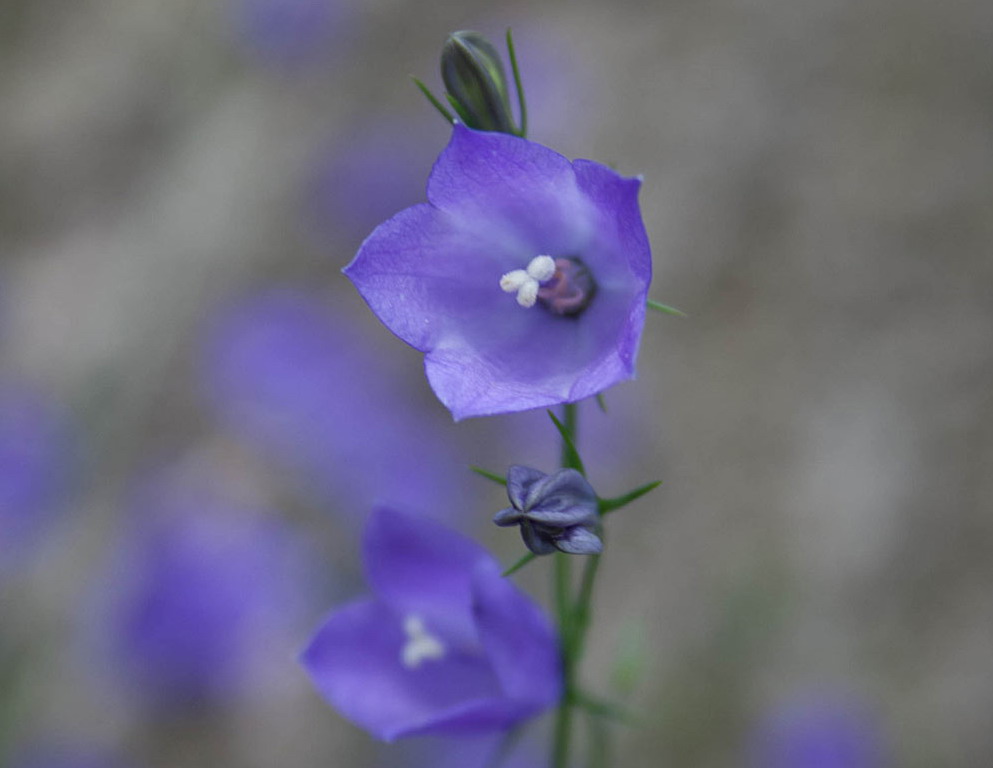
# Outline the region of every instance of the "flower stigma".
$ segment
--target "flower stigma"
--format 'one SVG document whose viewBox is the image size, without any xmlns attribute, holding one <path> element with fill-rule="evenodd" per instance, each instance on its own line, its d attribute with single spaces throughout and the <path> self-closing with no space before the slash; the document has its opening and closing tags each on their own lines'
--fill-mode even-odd
<svg viewBox="0 0 993 768">
<path fill-rule="evenodd" d="M 401 651 L 401 660 L 404 666 L 409 669 L 416 669 L 426 660 L 439 660 L 445 656 L 446 648 L 438 638 L 428 632 L 422 618 L 414 613 L 405 617 L 403 624 L 403 629 L 408 638 Z"/>
<path fill-rule="evenodd" d="M 501 277 L 500 286 L 505 293 L 516 293 L 518 305 L 525 308 L 533 307 L 538 302 L 554 314 L 562 316 L 576 316 L 586 309 L 596 293 L 596 284 L 587 266 L 579 259 L 562 257 L 554 258 L 548 255 L 539 255 L 532 259 L 525 269 L 512 270 Z"/>
</svg>

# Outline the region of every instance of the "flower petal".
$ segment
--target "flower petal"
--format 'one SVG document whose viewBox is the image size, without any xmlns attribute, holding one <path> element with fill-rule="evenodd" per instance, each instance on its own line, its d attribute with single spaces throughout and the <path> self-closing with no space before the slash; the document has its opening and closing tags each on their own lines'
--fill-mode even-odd
<svg viewBox="0 0 993 768">
<path fill-rule="evenodd" d="M 531 487 L 538 481 L 547 476 L 545 473 L 533 468 L 521 465 L 512 465 L 509 469 L 507 475 L 507 490 L 509 499 L 514 506 L 521 510 L 526 509 L 526 498 Z"/>
<path fill-rule="evenodd" d="M 554 540 L 555 547 L 561 551 L 570 554 L 585 555 L 600 554 L 603 549 L 602 541 L 591 528 L 583 526 L 576 526 L 568 529 Z"/>
<path fill-rule="evenodd" d="M 473 642 L 475 638 L 471 620 L 471 574 L 480 562 L 495 562 L 485 549 L 470 539 L 426 518 L 403 513 L 387 508 L 378 508 L 372 512 L 365 528 L 363 539 L 363 559 L 368 582 L 378 596 L 399 613 L 419 615 L 431 619 L 446 632 L 462 642 Z"/>
<path fill-rule="evenodd" d="M 646 288 L 652 277 L 651 250 L 637 201 L 642 179 L 623 177 L 604 165 L 588 160 L 577 159 L 572 163 L 579 187 L 593 205 L 597 219 L 596 231 L 601 241 L 613 241 L 617 247 L 612 249 L 626 258 L 632 272 Z"/>
<path fill-rule="evenodd" d="M 428 181 L 427 197 L 432 204 L 457 216 L 471 226 L 517 248 L 524 262 L 515 266 L 523 267 L 533 256 L 550 253 L 574 253 L 581 250 L 592 234 L 588 203 L 580 192 L 572 165 L 567 158 L 542 145 L 503 133 L 475 131 L 456 123 L 449 144 L 439 157 Z"/>
<path fill-rule="evenodd" d="M 507 722 L 507 703 L 501 696 L 498 682 L 485 660 L 476 656 L 451 651 L 443 659 L 427 661 L 414 669 L 401 664 L 402 648 L 407 641 L 396 613 L 376 599 L 362 599 L 346 605 L 331 615 L 302 654 L 301 660 L 315 685 L 326 699 L 347 718 L 386 741 L 413 733 L 443 733 L 501 727 Z"/>
<path fill-rule="evenodd" d="M 493 521 L 497 526 L 506 527 L 518 524 L 522 518 L 522 513 L 513 507 L 508 507 L 497 512 L 494 516 Z"/>
<path fill-rule="evenodd" d="M 542 609 L 510 581 L 500 575 L 500 570 L 487 562 L 478 566 L 473 576 L 473 613 L 484 648 L 494 671 L 507 695 L 525 707 L 522 717 L 556 704 L 562 692 L 562 671 L 557 637 L 554 629 Z"/>
<path fill-rule="evenodd" d="M 575 526 L 596 521 L 598 514 L 598 500 L 595 492 L 586 479 L 576 469 L 563 469 L 536 482 L 529 489 L 524 507 L 528 519 L 548 526 L 559 527 Z"/>
<path fill-rule="evenodd" d="M 522 538 L 527 548 L 535 554 L 540 555 L 550 554 L 556 550 L 547 531 L 540 528 L 524 518 L 521 522 L 521 532 Z"/>
</svg>

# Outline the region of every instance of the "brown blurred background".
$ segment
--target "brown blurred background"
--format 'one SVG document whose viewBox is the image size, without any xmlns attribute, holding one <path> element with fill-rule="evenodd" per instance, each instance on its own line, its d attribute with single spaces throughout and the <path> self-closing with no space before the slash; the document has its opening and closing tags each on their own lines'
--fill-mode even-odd
<svg viewBox="0 0 993 768">
<path fill-rule="evenodd" d="M 606 493 L 660 477 L 663 489 L 613 520 L 586 673 L 602 691 L 618 683 L 618 658 L 635 667 L 636 686 L 617 693 L 645 713 L 647 727 L 614 729 L 615 765 L 746 766 L 750 736 L 783 702 L 821 697 L 855 703 L 885 755 L 872 765 L 979 768 L 993 764 L 993 62 L 993 4 L 979 0 L 725 0 L 543 4 L 377 0 L 171 0 L 4 0 L 0 5 L 0 372 L 51 392 L 71 414 L 76 452 L 71 491 L 57 522 L 1 594 L 0 634 L 9 648 L 2 699 L 6 750 L 56 738 L 116 753 L 135 764 L 265 766 L 396 765 L 323 703 L 291 662 L 277 698 L 244 701 L 225 711 L 163 722 L 137 715 L 91 670 L 78 640 L 83 588 L 109 558 L 128 509 L 122 500 L 135 473 L 175 455 L 222 454 L 225 465 L 244 460 L 200 402 L 195 368 L 200 334 L 218 306 L 271 284 L 307 287 L 350 314 L 409 382 L 411 403 L 464 445 L 464 455 L 497 468 L 523 459 L 492 418 L 453 426 L 422 380 L 419 357 L 379 327 L 339 272 L 376 220 L 414 201 L 447 131 L 407 79 L 412 72 L 438 86 L 436 54 L 449 30 L 516 31 L 537 141 L 645 177 L 641 203 L 654 254 L 653 297 L 684 309 L 690 319 L 649 316 L 636 380 L 608 394 L 614 429 L 588 428 L 583 447 L 606 457 L 594 476 Z M 355 570 L 350 546 L 328 543 L 319 503 L 294 503 L 286 517 L 342 571 Z M 474 529 L 508 562 L 520 552 L 517 540 L 484 524 L 501 502 L 500 491 L 480 482 L 467 513 L 484 521 Z M 355 142 L 393 128 L 381 184 L 365 190 L 361 150 Z M 307 622 L 362 586 L 353 576 Z M 544 577 L 537 565 L 521 581 L 544 599 Z M 553 432 L 541 426 L 546 458 L 554 457 Z M 306 639 L 305 631 L 278 653 L 290 658 Z M 605 417 L 586 407 L 587 425 Z"/>
</svg>

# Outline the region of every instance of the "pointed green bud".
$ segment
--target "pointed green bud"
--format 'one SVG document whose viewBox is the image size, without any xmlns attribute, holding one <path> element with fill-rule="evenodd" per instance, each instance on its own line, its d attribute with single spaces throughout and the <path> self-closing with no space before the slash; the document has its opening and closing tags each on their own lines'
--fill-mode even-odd
<svg viewBox="0 0 993 768">
<path fill-rule="evenodd" d="M 508 86 L 503 62 L 493 45 L 479 33 L 471 31 L 457 31 L 450 35 L 444 46 L 441 57 L 441 75 L 447 91 L 448 99 L 466 125 L 474 129 L 517 134 L 509 103 Z"/>
</svg>

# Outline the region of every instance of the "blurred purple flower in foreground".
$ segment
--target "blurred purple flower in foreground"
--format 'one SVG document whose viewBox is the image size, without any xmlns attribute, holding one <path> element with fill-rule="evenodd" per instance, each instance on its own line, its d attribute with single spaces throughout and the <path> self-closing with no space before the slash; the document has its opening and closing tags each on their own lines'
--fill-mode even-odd
<svg viewBox="0 0 993 768">
<path fill-rule="evenodd" d="M 57 510 L 66 485 L 69 455 L 68 432 L 64 413 L 51 401 L 24 386 L 0 385 L 0 573 L 6 564 L 16 559 L 19 551 L 29 546 Z"/>
<path fill-rule="evenodd" d="M 426 354 L 425 369 L 434 391 L 456 419 L 522 410 L 580 400 L 632 376 L 642 329 L 651 268 L 650 250 L 637 202 L 640 180 L 623 178 L 607 167 L 585 160 L 571 162 L 548 148 L 507 134 L 477 132 L 456 124 L 450 142 L 436 163 L 426 188 L 429 202 L 404 210 L 374 230 L 345 272 L 376 314 L 400 338 Z"/>
<path fill-rule="evenodd" d="M 851 702 L 838 698 L 813 697 L 794 701 L 774 710 L 753 736 L 750 766 L 757 768 L 882 768 L 885 764 L 879 731 L 872 717 L 860 707 Z"/>
<path fill-rule="evenodd" d="M 145 701 L 154 706 L 183 707 L 222 703 L 234 696 L 262 695 L 291 675 L 290 659 L 317 602 L 316 557 L 305 541 L 286 528 L 278 516 L 221 488 L 225 484 L 206 467 L 197 467 L 202 476 L 185 466 L 167 470 L 141 485 L 129 510 L 129 525 L 112 566 L 97 592 L 96 630 L 107 664 Z"/>
<path fill-rule="evenodd" d="M 561 672 L 555 631 L 539 607 L 501 574 L 497 562 L 476 543 L 438 524 L 383 508 L 372 513 L 364 534 L 363 559 L 373 596 L 348 603 L 330 616 L 301 658 L 316 687 L 343 715 L 385 741 L 416 734 L 450 735 L 500 730 L 555 704 L 561 692 Z"/>
<path fill-rule="evenodd" d="M 458 460 L 454 446 L 441 430 L 450 424 L 438 424 L 416 406 L 398 372 L 377 356 L 353 321 L 330 305 L 320 293 L 279 288 L 244 300 L 220 315 L 209 330 L 204 349 L 202 369 L 208 398 L 230 431 L 300 472 L 332 510 L 342 515 L 357 515 L 375 502 L 394 502 L 428 510 L 432 515 L 462 508 L 466 474 Z"/>
</svg>

